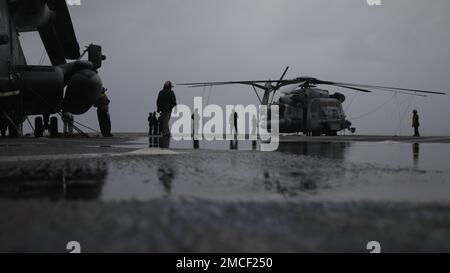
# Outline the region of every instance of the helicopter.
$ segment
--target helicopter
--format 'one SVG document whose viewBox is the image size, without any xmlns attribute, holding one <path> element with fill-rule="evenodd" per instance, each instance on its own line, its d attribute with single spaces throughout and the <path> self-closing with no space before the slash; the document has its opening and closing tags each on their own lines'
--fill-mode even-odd
<svg viewBox="0 0 450 273">
<path fill-rule="evenodd" d="M 246 85 L 252 87 L 261 105 L 279 105 L 279 132 L 287 134 L 294 133 L 302 133 L 306 135 L 318 136 L 322 135 L 335 136 L 341 131 L 347 129 L 354 133 L 355 129 L 347 118 L 342 106 L 346 98 L 344 94 L 337 92 L 331 94 L 329 90 L 318 88 L 321 86 L 331 86 L 343 88 L 358 92 L 369 93 L 373 91 L 386 91 L 424 97 L 431 94 L 438 95 L 444 95 L 447 93 L 442 92 L 372 85 L 327 81 L 322 80 L 312 77 L 300 77 L 292 79 L 284 79 L 289 67 L 287 67 L 279 80 L 271 80 L 212 82 L 183 83 L 178 85 L 194 88 L 230 85 Z M 290 86 L 278 100 L 274 101 L 275 95 L 280 89 L 287 86 Z M 263 98 L 259 95 L 258 90 L 264 91 Z"/>
<path fill-rule="evenodd" d="M 58 134 L 58 120 L 56 116 L 51 117 L 52 114 L 60 114 L 65 111 L 77 115 L 83 114 L 90 109 L 101 94 L 103 87 L 98 71 L 106 57 L 102 53 L 101 46 L 92 44 L 81 54 L 66 0 L 0 0 L 0 126 L 2 137 L 8 129 L 9 137 L 18 137 L 21 133 L 22 124 L 28 116 L 35 115 L 34 129 L 36 137 L 41 137 L 46 129 L 52 137 Z M 52 65 L 28 65 L 18 36 L 23 32 L 38 32 L 50 61 Z M 88 61 L 80 60 L 88 52 Z M 75 60 L 70 63 L 66 60 Z"/>
</svg>

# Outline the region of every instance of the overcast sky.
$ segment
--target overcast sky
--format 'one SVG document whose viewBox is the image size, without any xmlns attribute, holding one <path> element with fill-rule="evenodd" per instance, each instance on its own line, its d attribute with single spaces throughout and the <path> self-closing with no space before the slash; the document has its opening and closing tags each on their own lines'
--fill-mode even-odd
<svg viewBox="0 0 450 273">
<path fill-rule="evenodd" d="M 175 82 L 278 79 L 286 66 L 292 67 L 286 77 L 313 76 L 320 79 L 448 91 L 449 95 L 421 98 L 399 95 L 378 111 L 361 119 L 352 120 L 359 133 L 368 134 L 411 134 L 410 117 L 413 108 L 417 108 L 421 117 L 423 135 L 450 135 L 450 1 L 446 0 L 383 0 L 383 6 L 369 7 L 365 0 L 131 0 L 81 0 L 83 5 L 69 7 L 80 46 L 97 43 L 103 46 L 107 60 L 100 72 L 112 102 L 110 108 L 114 131 L 147 131 L 147 112 L 154 111 L 157 94 L 166 79 Z M 374 109 L 392 97 L 391 93 L 380 92 L 367 94 L 329 88 L 344 93 L 347 97 L 344 107 L 349 118 L 357 117 Z M 229 86 L 213 88 L 209 103 L 224 104 L 254 104 L 258 101 L 249 87 Z M 29 64 L 38 64 L 43 48 L 38 34 L 22 34 L 23 45 Z M 192 104 L 194 95 L 201 95 L 202 91 L 177 86 L 175 90 L 179 103 Z M 98 129 L 95 108 L 76 119 Z"/>
</svg>

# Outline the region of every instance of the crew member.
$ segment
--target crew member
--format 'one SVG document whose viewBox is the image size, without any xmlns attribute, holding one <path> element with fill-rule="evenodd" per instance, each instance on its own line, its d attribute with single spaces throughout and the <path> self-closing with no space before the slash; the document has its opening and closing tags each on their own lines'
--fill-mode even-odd
<svg viewBox="0 0 450 273">
<path fill-rule="evenodd" d="M 8 128 L 8 126 L 6 118 L 4 118 L 3 114 L 0 114 L 0 134 L 2 138 L 6 137 L 6 133 Z"/>
<path fill-rule="evenodd" d="M 105 88 L 104 87 L 101 95 L 97 100 L 94 106 L 97 107 L 97 112 L 101 133 L 103 137 L 112 137 L 111 130 L 111 122 L 109 112 L 109 105 L 110 101 L 106 94 L 107 89 Z"/>
<path fill-rule="evenodd" d="M 234 110 L 233 118 L 234 116 L 234 128 L 236 136 L 238 135 L 238 115 Z"/>
<path fill-rule="evenodd" d="M 193 114 L 191 115 L 192 123 L 192 136 L 194 140 L 199 140 L 200 136 L 201 136 L 200 119 L 200 115 L 198 109 L 195 109 Z"/>
<path fill-rule="evenodd" d="M 238 131 L 238 115 L 235 111 L 235 109 L 233 109 L 233 110 L 229 117 L 229 122 L 230 134 L 233 135 L 234 133 L 234 137 L 237 137 Z"/>
<path fill-rule="evenodd" d="M 162 131 L 162 135 L 166 137 L 170 137 L 170 132 L 169 125 L 172 109 L 177 105 L 175 93 L 172 90 L 172 84 L 170 81 L 166 81 L 163 88 L 159 93 L 157 101 L 157 111 L 162 114 L 160 116 Z"/>
<path fill-rule="evenodd" d="M 415 110 L 413 112 L 412 122 L 412 126 L 414 129 L 414 135 L 415 137 L 419 137 L 420 136 L 419 131 L 419 127 L 420 125 L 418 112 L 419 111 Z"/>
<path fill-rule="evenodd" d="M 149 135 L 156 135 L 158 134 L 157 125 L 158 121 L 156 117 L 156 112 L 150 112 L 149 115 L 148 119 L 149 127 Z"/>
<path fill-rule="evenodd" d="M 148 134 L 149 136 L 153 135 L 153 114 L 154 113 L 150 112 L 147 121 L 148 119 L 148 123 L 149 129 Z"/>
<path fill-rule="evenodd" d="M 63 130 L 64 134 L 73 134 L 73 128 L 74 118 L 72 114 L 68 112 L 63 112 L 62 118 L 64 127 Z"/>
</svg>

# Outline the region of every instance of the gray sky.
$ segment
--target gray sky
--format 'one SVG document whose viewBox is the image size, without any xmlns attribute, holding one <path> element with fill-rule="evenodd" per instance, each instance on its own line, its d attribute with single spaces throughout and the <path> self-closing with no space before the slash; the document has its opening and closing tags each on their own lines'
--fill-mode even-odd
<svg viewBox="0 0 450 273">
<path fill-rule="evenodd" d="M 110 107 L 114 131 L 147 131 L 147 112 L 154 111 L 157 94 L 166 79 L 175 82 L 277 79 L 287 65 L 291 67 L 287 77 L 312 76 L 327 80 L 449 91 L 449 95 L 421 98 L 399 95 L 376 113 L 353 121 L 359 133 L 370 134 L 411 134 L 410 115 L 413 108 L 417 108 L 421 117 L 422 135 L 450 135 L 450 0 L 384 0 L 381 7 L 369 7 L 365 0 L 147 0 L 81 0 L 83 5 L 69 7 L 80 46 L 96 43 L 103 45 L 107 60 L 100 72 L 112 102 Z M 347 97 L 344 107 L 349 118 L 360 116 L 388 100 L 393 94 L 384 92 L 364 94 L 329 88 L 344 93 Z M 258 103 L 254 93 L 247 86 L 214 87 L 209 102 L 219 104 Z M 38 64 L 44 46 L 36 33 L 22 35 L 23 48 L 30 64 Z M 194 95 L 201 95 L 202 91 L 177 86 L 175 90 L 179 103 L 192 104 Z M 95 109 L 76 119 L 98 129 Z M 400 119 L 404 117 L 400 131 Z"/>
</svg>

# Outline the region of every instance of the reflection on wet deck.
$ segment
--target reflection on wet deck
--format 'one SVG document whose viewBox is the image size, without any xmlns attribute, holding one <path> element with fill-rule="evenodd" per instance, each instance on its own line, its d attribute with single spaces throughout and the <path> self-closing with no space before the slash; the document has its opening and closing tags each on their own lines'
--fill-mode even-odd
<svg viewBox="0 0 450 273">
<path fill-rule="evenodd" d="M 171 150 L 161 149 L 167 153 L 153 153 L 133 152 L 120 156 L 92 157 L 54 160 L 46 159 L 25 162 L 3 162 L 0 168 L 0 198 L 18 199 L 25 198 L 57 200 L 147 200 L 164 197 L 191 197 L 212 200 L 300 200 L 304 201 L 326 199 L 350 200 L 356 198 L 375 200 L 387 199 L 401 201 L 409 200 L 442 201 L 450 201 L 450 197 L 443 195 L 450 190 L 449 175 L 450 145 L 446 144 L 335 142 L 311 142 L 281 143 L 277 152 L 259 152 L 258 144 L 251 141 L 219 141 L 179 142 L 171 140 Z M 128 145 L 134 145 L 136 149 L 149 146 L 142 138 Z"/>
<path fill-rule="evenodd" d="M 15 199 L 25 199 L 29 198 L 38 199 L 46 199 L 55 201 L 64 200 L 96 200 L 100 198 L 102 193 L 102 189 L 108 174 L 107 163 L 98 161 L 91 161 L 85 164 L 81 162 L 61 162 L 55 161 L 46 163 L 34 161 L 35 162 L 28 162 L 23 166 L 13 166 L 17 164 L 5 163 L 1 166 L 0 185 L 0 198 Z"/>
<path fill-rule="evenodd" d="M 196 150 L 240 150 L 245 151 L 258 150 L 260 146 L 259 145 L 259 141 L 246 139 L 244 140 L 233 139 L 229 140 L 216 140 L 212 141 L 204 140 L 184 140 L 178 141 L 174 140 L 169 137 L 151 136 L 148 138 L 149 148 L 158 148 L 183 149 L 187 150 L 191 149 Z"/>
</svg>

